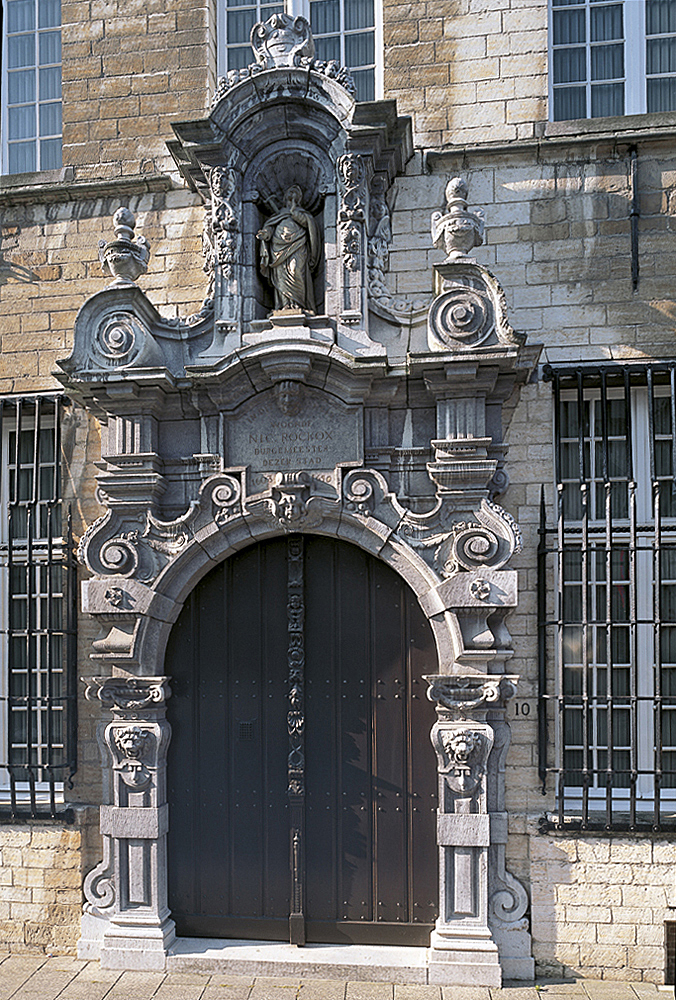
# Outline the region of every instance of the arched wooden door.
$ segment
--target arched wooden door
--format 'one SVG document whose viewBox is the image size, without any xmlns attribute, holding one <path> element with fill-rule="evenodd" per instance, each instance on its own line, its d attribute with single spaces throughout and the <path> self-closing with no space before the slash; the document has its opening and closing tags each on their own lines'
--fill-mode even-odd
<svg viewBox="0 0 676 1000">
<path fill-rule="evenodd" d="M 350 544 L 317 536 L 297 536 L 254 545 L 231 557 L 205 577 L 190 596 L 171 633 L 166 665 L 172 688 L 168 714 L 173 729 L 168 762 L 170 907 L 180 935 L 288 940 L 291 912 L 291 940 L 426 944 L 437 912 L 436 765 L 428 734 L 435 718 L 421 675 L 438 671 L 433 635 L 412 591 L 389 567 Z M 303 760 L 290 745 L 290 650 L 300 642 L 304 648 Z M 305 794 L 289 796 L 290 771 L 300 767 Z"/>
</svg>

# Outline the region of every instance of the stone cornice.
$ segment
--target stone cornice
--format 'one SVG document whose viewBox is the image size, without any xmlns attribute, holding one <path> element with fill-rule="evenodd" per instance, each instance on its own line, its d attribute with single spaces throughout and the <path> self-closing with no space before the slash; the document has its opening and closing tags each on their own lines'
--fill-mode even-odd
<svg viewBox="0 0 676 1000">
<path fill-rule="evenodd" d="M 560 150 L 572 147 L 588 147 L 607 146 L 615 149 L 654 143 L 673 143 L 676 138 L 676 115 L 644 115 L 603 119 L 605 128 L 598 124 L 600 120 L 548 123 L 540 123 L 545 130 L 543 135 L 527 139 L 498 142 L 452 144 L 435 149 L 422 149 L 424 170 L 431 173 L 454 169 L 449 165 L 465 155 L 482 156 L 522 156 L 529 153 L 534 159 L 546 158 L 548 151 L 560 156 Z"/>
<path fill-rule="evenodd" d="M 169 191 L 174 185 L 171 177 L 167 174 L 135 175 L 98 180 L 75 180 L 73 169 L 68 167 L 61 170 L 26 174 L 7 175 L 0 178 L 0 207 L 22 204 L 77 201 L 112 196 L 130 196 L 153 192 Z"/>
</svg>

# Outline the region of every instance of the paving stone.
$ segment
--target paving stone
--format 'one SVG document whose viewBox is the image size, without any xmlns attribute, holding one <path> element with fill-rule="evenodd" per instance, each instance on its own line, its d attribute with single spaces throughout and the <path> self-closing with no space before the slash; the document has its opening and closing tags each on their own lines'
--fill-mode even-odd
<svg viewBox="0 0 676 1000">
<path fill-rule="evenodd" d="M 395 984 L 394 989 L 394 996 L 395 1000 L 441 1000 L 441 987 L 428 985 L 405 985 Z"/>
<path fill-rule="evenodd" d="M 486 987 L 466 987 L 442 986 L 442 993 L 443 1000 L 490 1000 L 491 995 L 490 990 Z"/>
<path fill-rule="evenodd" d="M 495 989 L 491 988 L 490 992 L 492 1000 L 497 997 L 497 1000 L 537 1000 L 540 996 L 540 991 L 533 986 L 529 985 L 511 986 Z"/>
<path fill-rule="evenodd" d="M 393 1000 L 393 994 L 394 988 L 393 984 L 383 983 L 355 982 L 348 982 L 345 996 L 347 1000 Z"/>
<path fill-rule="evenodd" d="M 227 973 L 221 973 L 211 977 L 207 991 L 214 990 L 237 989 L 244 989 L 253 987 L 254 983 L 254 976 L 238 976 Z"/>
<path fill-rule="evenodd" d="M 296 1000 L 300 989 L 300 983 L 291 984 L 284 986 L 266 986 L 257 981 L 250 991 L 248 1000 Z"/>
<path fill-rule="evenodd" d="M 248 1000 L 250 994 L 252 989 L 251 985 L 220 987 L 216 988 L 208 987 L 202 996 L 201 1000 Z"/>
<path fill-rule="evenodd" d="M 345 981 L 335 980 L 303 980 L 301 986 L 298 996 L 298 1000 L 344 1000 L 346 987 Z"/>
<path fill-rule="evenodd" d="M 583 980 L 583 987 L 590 1000 L 636 1000 L 636 994 L 631 985 L 627 983 L 611 981 L 603 981 Z"/>
</svg>

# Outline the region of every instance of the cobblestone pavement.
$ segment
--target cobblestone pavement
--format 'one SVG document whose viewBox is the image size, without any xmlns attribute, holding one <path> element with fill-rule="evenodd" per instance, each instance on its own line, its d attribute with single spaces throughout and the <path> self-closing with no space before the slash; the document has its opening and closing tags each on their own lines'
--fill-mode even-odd
<svg viewBox="0 0 676 1000">
<path fill-rule="evenodd" d="M 211 975 L 171 973 L 124 972 L 102 969 L 98 962 L 87 962 L 68 957 L 50 957 L 19 954 L 0 955 L 0 1000 L 538 1000 L 643 1000 L 673 997 L 673 991 L 647 984 L 584 980 L 561 982 L 546 979 L 533 986 L 508 986 L 501 988 L 430 986 L 292 978 L 238 977 L 225 974 Z"/>
</svg>

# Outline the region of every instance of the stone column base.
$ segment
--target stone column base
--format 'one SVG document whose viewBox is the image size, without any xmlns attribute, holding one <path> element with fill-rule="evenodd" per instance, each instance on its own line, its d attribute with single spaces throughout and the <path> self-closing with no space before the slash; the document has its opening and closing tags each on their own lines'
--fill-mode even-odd
<svg viewBox="0 0 676 1000">
<path fill-rule="evenodd" d="M 461 934 L 440 932 L 436 929 L 431 936 L 430 949 L 428 953 L 428 980 L 430 984 L 500 987 L 502 983 L 502 973 L 497 946 L 485 930 L 478 928 L 476 932 L 469 931 Z"/>
<path fill-rule="evenodd" d="M 120 926 L 111 922 L 104 935 L 100 950 L 101 968 L 154 971 L 165 971 L 167 952 L 176 939 L 174 920 L 166 919 L 160 926 L 143 924 L 133 925 L 127 924 Z"/>
</svg>

